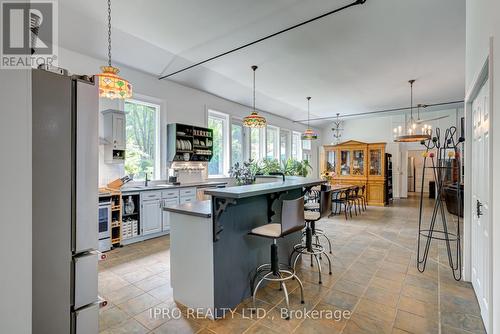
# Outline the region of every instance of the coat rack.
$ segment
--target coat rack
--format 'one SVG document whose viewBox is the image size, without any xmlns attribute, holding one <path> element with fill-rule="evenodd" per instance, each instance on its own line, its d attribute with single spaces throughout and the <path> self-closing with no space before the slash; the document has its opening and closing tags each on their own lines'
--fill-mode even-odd
<svg viewBox="0 0 500 334">
<path fill-rule="evenodd" d="M 441 136 L 440 129 L 436 128 L 434 136 L 427 140 L 420 143 L 427 148 L 423 155 L 424 159 L 420 198 L 419 219 L 419 227 L 417 250 L 417 268 L 420 272 L 424 272 L 426 267 L 430 246 L 433 239 L 445 241 L 449 264 L 455 280 L 461 280 L 462 274 L 462 259 L 460 219 L 460 212 L 463 212 L 462 194 L 460 185 L 462 181 L 461 170 L 461 157 L 459 146 L 465 140 L 462 136 L 457 139 L 457 131 L 456 127 L 452 126 L 445 131 L 444 140 Z M 456 208 L 458 208 L 456 228 L 454 232 L 450 232 L 443 201 L 444 189 L 445 184 L 449 179 L 453 180 L 454 176 L 454 169 L 458 170 L 456 177 L 457 186 L 456 203 Z M 423 224 L 423 211 L 424 207 L 423 198 L 424 179 L 426 169 L 432 169 L 435 182 L 437 189 L 435 202 L 429 225 L 424 227 Z M 436 224 L 438 216 L 440 216 L 442 225 L 442 229 L 437 228 Z M 421 242 L 422 238 L 425 242 L 425 246 L 422 251 Z M 426 166 L 427 159 L 431 159 L 431 166 Z M 452 247 L 456 245 L 454 253 Z M 436 154 L 430 152 L 435 150 Z"/>
</svg>

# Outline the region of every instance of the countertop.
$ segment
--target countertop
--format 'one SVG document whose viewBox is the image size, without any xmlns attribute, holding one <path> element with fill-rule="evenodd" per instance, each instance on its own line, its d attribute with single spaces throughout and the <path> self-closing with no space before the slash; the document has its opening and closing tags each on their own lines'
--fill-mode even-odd
<svg viewBox="0 0 500 334">
<path fill-rule="evenodd" d="M 230 187 L 218 189 L 209 189 L 205 191 L 205 194 L 221 198 L 243 198 L 284 191 L 301 187 L 306 187 L 318 185 L 326 182 L 325 180 L 314 178 L 310 178 L 287 176 L 285 181 L 281 181 L 266 183 Z"/>
<path fill-rule="evenodd" d="M 173 205 L 162 208 L 166 211 L 178 213 L 195 216 L 205 218 L 210 218 L 212 209 L 211 208 L 211 200 L 206 200 L 202 201 L 195 201 L 190 203 Z"/>
<path fill-rule="evenodd" d="M 179 185 L 174 185 L 165 183 L 159 184 L 152 184 L 147 187 L 143 186 L 131 186 L 122 188 L 122 193 L 127 193 L 145 191 L 150 191 L 154 190 L 159 191 L 166 189 L 175 189 L 193 187 L 214 187 L 227 184 L 227 182 L 215 181 L 198 182 L 182 183 Z"/>
</svg>

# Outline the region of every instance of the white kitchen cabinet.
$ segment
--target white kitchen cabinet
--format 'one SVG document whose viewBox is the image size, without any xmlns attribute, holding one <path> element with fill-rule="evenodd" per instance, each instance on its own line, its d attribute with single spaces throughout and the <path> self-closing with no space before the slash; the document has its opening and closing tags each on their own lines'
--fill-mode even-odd
<svg viewBox="0 0 500 334">
<path fill-rule="evenodd" d="M 162 230 L 165 231 L 170 231 L 170 216 L 169 212 L 165 211 L 162 211 Z M 174 197 L 174 198 L 163 199 L 163 205 L 164 207 L 176 205 L 180 202 L 178 197 Z"/>
<path fill-rule="evenodd" d="M 126 146 L 126 117 L 124 112 L 118 110 L 108 109 L 103 111 L 104 129 L 103 133 L 105 141 L 105 161 L 108 163 L 119 163 L 124 161 Z"/>
<path fill-rule="evenodd" d="M 141 198 L 141 217 L 140 221 L 142 228 L 142 234 L 144 235 L 156 233 L 162 231 L 162 219 L 161 204 L 161 200 L 158 195 L 158 198 L 148 199 Z M 152 197 L 153 194 L 147 194 Z"/>
</svg>

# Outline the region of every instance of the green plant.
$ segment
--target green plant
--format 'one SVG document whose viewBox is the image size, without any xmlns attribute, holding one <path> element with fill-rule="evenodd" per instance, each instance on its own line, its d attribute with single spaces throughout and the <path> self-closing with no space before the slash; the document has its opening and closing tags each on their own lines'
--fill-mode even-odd
<svg viewBox="0 0 500 334">
<path fill-rule="evenodd" d="M 280 163 L 277 159 L 272 159 L 266 158 L 261 161 L 260 166 L 260 171 L 264 174 L 268 174 L 282 171 Z"/>
<path fill-rule="evenodd" d="M 307 176 L 312 168 L 311 166 L 307 160 L 299 161 L 298 161 L 294 159 L 290 158 L 283 162 L 282 171 L 285 175 L 294 176 L 300 176 L 307 177 Z"/>
<path fill-rule="evenodd" d="M 230 176 L 235 178 L 238 185 L 243 185 L 250 184 L 254 183 L 255 179 L 255 174 L 252 170 L 252 161 L 248 161 L 250 162 L 243 162 L 241 165 L 238 161 L 234 166 L 232 166 L 229 171 Z"/>
</svg>

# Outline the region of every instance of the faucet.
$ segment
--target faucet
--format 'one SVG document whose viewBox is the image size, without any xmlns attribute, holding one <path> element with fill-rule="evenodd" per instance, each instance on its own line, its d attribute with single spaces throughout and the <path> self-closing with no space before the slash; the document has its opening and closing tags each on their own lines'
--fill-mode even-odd
<svg viewBox="0 0 500 334">
<path fill-rule="evenodd" d="M 275 175 L 282 176 L 282 179 L 284 183 L 285 181 L 285 174 L 281 172 L 270 172 L 269 175 Z"/>
<path fill-rule="evenodd" d="M 148 178 L 148 173 L 145 173 L 145 179 L 144 186 L 147 187 L 149 183 L 150 180 Z"/>
</svg>

